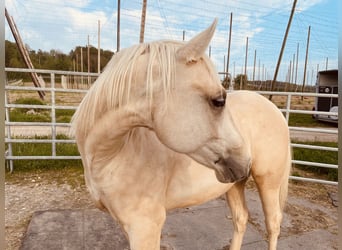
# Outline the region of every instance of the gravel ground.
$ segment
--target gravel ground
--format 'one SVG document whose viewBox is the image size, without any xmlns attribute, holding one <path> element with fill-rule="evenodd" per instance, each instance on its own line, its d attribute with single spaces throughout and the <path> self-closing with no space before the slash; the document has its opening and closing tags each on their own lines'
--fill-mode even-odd
<svg viewBox="0 0 342 250">
<path fill-rule="evenodd" d="M 6 175 L 5 190 L 6 198 L 5 211 L 6 250 L 19 249 L 21 242 L 33 213 L 40 210 L 59 209 L 65 209 L 94 208 L 84 184 L 82 170 L 76 170 L 53 171 L 41 171 L 34 173 L 15 173 Z M 296 199 L 298 203 L 292 203 L 286 207 L 285 212 L 294 217 L 295 225 L 295 229 L 298 233 L 320 228 L 325 229 L 330 228 L 336 224 L 337 212 L 337 208 L 332 203 L 331 197 L 337 195 L 337 187 L 308 183 L 299 183 L 295 182 L 290 184 L 290 199 Z M 309 211 L 298 202 L 304 198 L 321 206 L 323 205 L 326 212 L 317 209 L 313 209 Z M 255 189 L 253 182 L 249 182 L 248 189 Z M 337 233 L 337 225 L 336 232 L 332 233 Z"/>
<path fill-rule="evenodd" d="M 10 250 L 19 249 L 23 237 L 29 222 L 33 213 L 40 210 L 59 209 L 95 208 L 90 200 L 81 175 L 76 176 L 74 172 L 63 171 L 64 173 L 57 173 L 49 171 L 45 173 L 15 173 L 6 175 L 5 188 L 5 221 L 6 243 L 6 249 Z M 62 176 L 66 174 L 70 174 L 66 179 Z"/>
</svg>

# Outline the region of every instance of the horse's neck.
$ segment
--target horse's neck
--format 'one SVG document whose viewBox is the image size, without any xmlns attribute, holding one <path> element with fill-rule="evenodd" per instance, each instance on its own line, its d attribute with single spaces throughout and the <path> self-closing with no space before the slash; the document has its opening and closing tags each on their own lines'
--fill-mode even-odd
<svg viewBox="0 0 342 250">
<path fill-rule="evenodd" d="M 152 191 L 155 192 L 163 190 L 165 197 L 165 205 L 166 209 L 188 206 L 202 203 L 217 197 L 226 191 L 232 185 L 219 183 L 216 178 L 214 171 L 196 162 L 184 154 L 177 153 L 169 149 L 161 143 L 153 131 L 143 128 L 136 128 L 129 133 L 125 149 L 135 155 L 130 155 L 138 165 L 134 164 L 139 182 L 144 183 L 142 176 L 153 179 L 153 184 L 150 188 L 153 190 L 156 186 L 158 191 Z"/>
<path fill-rule="evenodd" d="M 125 140 L 125 144 L 122 150 L 122 153 L 127 154 L 125 153 L 132 154 L 133 158 L 139 159 L 139 161 L 142 165 L 147 164 L 158 164 L 152 167 L 159 168 L 165 168 L 165 166 L 168 166 L 173 163 L 174 159 L 180 155 L 171 150 L 161 143 L 154 132 L 146 128 L 139 127 L 131 130 L 126 136 Z"/>
</svg>

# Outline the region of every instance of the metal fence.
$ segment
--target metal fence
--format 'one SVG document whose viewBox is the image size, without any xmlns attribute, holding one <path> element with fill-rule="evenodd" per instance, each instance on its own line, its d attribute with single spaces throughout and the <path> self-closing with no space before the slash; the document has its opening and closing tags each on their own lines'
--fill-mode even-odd
<svg viewBox="0 0 342 250">
<path fill-rule="evenodd" d="M 56 145 L 62 143 L 74 144 L 76 140 L 65 138 L 59 139 L 58 134 L 67 134 L 71 124 L 67 122 L 58 122 L 56 119 L 56 110 L 75 110 L 87 90 L 98 76 L 96 73 L 86 73 L 63 71 L 41 70 L 18 69 L 12 68 L 5 68 L 6 73 L 15 72 L 27 73 L 34 71 L 42 77 L 47 82 L 44 87 L 38 87 L 22 86 L 10 83 L 6 81 L 5 90 L 5 118 L 6 136 L 5 141 L 7 148 L 5 157 L 9 170 L 13 172 L 13 160 L 35 160 L 56 159 L 60 160 L 75 159 L 80 159 L 80 156 L 57 155 L 56 150 Z M 326 115 L 337 116 L 336 112 L 320 112 L 308 110 L 291 109 L 291 105 L 293 97 L 331 97 L 338 98 L 337 94 L 300 93 L 292 92 L 281 92 L 259 91 L 260 94 L 267 96 L 283 96 L 286 100 L 280 109 L 284 114 L 288 122 L 291 113 L 308 114 L 322 114 Z M 14 109 L 26 109 L 30 110 L 37 109 L 50 111 L 51 122 L 25 122 L 11 121 L 10 110 Z M 45 156 L 21 155 L 14 155 L 12 146 L 16 143 L 46 143 L 51 144 L 51 155 Z M 46 105 L 14 104 L 12 96 L 24 96 L 29 92 L 36 92 L 41 91 L 45 92 L 45 99 Z M 302 127 L 290 127 L 290 131 L 315 132 L 330 134 L 338 134 L 337 129 L 308 128 Z M 291 143 L 292 147 L 329 151 L 337 152 L 339 148 L 321 146 L 309 145 L 298 143 Z M 323 163 L 297 160 L 293 159 L 294 164 L 306 165 L 325 168 L 338 169 L 338 165 Z M 337 182 L 316 179 L 291 176 L 290 178 L 295 180 L 315 182 L 326 184 L 338 185 Z M 34 136 L 37 130 L 44 130 L 49 136 L 49 138 L 38 138 Z M 63 101 L 58 100 L 67 95 L 69 98 L 74 99 L 72 104 L 67 104 Z M 19 136 L 14 130 L 20 128 L 22 129 L 24 136 Z M 23 83 L 20 81 L 13 81 L 16 83 Z"/>
<path fill-rule="evenodd" d="M 62 130 L 61 134 L 67 134 L 70 127 L 70 123 L 56 122 L 56 110 L 76 110 L 79 102 L 85 94 L 87 90 L 98 76 L 96 73 L 87 73 L 63 71 L 43 70 L 36 70 L 9 68 L 5 68 L 6 73 L 11 72 L 17 72 L 26 73 L 34 71 L 47 82 L 44 87 L 35 87 L 12 85 L 7 81 L 5 87 L 5 120 L 6 136 L 5 141 L 7 148 L 5 158 L 7 161 L 7 166 L 12 173 L 13 169 L 13 160 L 41 160 L 56 159 L 60 160 L 73 159 L 81 159 L 81 156 L 75 156 L 57 155 L 55 146 L 59 143 L 71 143 L 75 144 L 75 140 L 71 139 L 57 139 L 58 129 Z M 10 109 L 27 109 L 31 110 L 35 109 L 50 110 L 51 122 L 21 122 L 10 121 Z M 47 156 L 19 155 L 14 155 L 12 149 L 13 143 L 47 143 L 52 144 L 51 155 Z M 26 96 L 23 93 L 31 92 L 31 97 L 36 91 L 41 91 L 45 93 L 45 102 L 49 103 L 45 105 L 15 104 L 9 100 L 10 94 L 22 97 Z M 80 94 L 79 100 L 75 105 L 57 104 L 58 94 L 67 93 L 72 99 L 75 94 Z M 49 135 L 50 138 L 39 139 L 35 137 L 37 131 L 42 130 L 44 134 Z M 23 133 L 11 133 L 18 128 L 22 128 Z M 20 83 L 23 81 L 14 81 Z"/>
</svg>

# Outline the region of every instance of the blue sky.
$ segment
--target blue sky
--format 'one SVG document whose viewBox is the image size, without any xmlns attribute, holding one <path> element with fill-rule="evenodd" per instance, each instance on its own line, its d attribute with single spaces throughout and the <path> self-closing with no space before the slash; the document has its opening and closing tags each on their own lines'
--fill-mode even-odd
<svg viewBox="0 0 342 250">
<path fill-rule="evenodd" d="M 254 63 L 254 54 L 256 49 L 256 64 L 255 79 L 272 79 L 293 1 L 289 0 L 232 0 L 228 1 L 212 0 L 199 1 L 169 0 L 147 0 L 147 13 L 145 33 L 145 41 L 164 39 L 182 40 L 183 30 L 185 31 L 185 40 L 189 40 L 192 36 L 209 26 L 215 17 L 220 18 L 217 30 L 211 44 L 211 56 L 219 71 L 223 70 L 224 57 L 227 53 L 227 49 L 230 13 L 233 13 L 232 35 L 230 65 L 229 69 L 232 74 L 242 73 L 245 61 L 246 37 L 249 41 L 247 63 L 247 75 L 252 78 Z M 40 49 L 46 51 L 54 49 L 67 53 L 78 45 L 86 45 L 88 36 L 90 40 L 90 44 L 97 47 L 97 38 L 98 19 L 101 23 L 101 48 L 116 51 L 117 0 L 76 0 L 72 1 L 54 0 L 5 0 L 6 8 L 13 17 L 25 43 L 35 50 Z M 307 84 L 313 84 L 317 66 L 321 70 L 326 68 L 326 61 L 328 57 L 328 69 L 337 68 L 338 58 L 338 0 L 298 0 L 296 9 L 284 54 L 278 78 L 285 81 L 290 63 L 299 43 L 298 74 L 297 83 L 302 83 L 308 27 L 311 26 L 311 31 L 307 72 Z M 121 31 L 120 48 L 128 47 L 139 42 L 140 23 L 142 0 L 121 0 Z M 5 25 L 6 39 L 14 41 L 7 24 Z"/>
</svg>

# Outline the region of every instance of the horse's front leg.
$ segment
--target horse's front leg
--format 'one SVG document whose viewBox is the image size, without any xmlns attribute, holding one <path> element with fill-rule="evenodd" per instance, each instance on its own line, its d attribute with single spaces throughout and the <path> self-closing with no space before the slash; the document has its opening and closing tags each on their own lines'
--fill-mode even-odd
<svg viewBox="0 0 342 250">
<path fill-rule="evenodd" d="M 227 201 L 230 208 L 233 222 L 234 226 L 234 231 L 233 238 L 230 245 L 230 250 L 237 250 L 241 249 L 241 247 L 246 229 L 248 220 L 248 210 L 246 204 L 244 190 L 247 179 L 234 184 L 231 188 L 230 188 L 226 194 Z"/>
<path fill-rule="evenodd" d="M 131 221 L 125 225 L 123 225 L 124 229 L 127 233 L 130 246 L 131 250 L 160 250 L 160 244 L 161 230 L 164 222 L 154 220 L 153 215 L 148 216 L 144 216 L 137 215 L 139 216 L 133 216 Z"/>
<path fill-rule="evenodd" d="M 153 204 L 153 201 L 149 201 L 141 202 L 135 206 L 131 206 L 121 207 L 120 210 L 115 209 L 114 217 L 118 219 L 124 230 L 128 239 L 130 246 L 131 250 L 160 250 L 160 241 L 162 228 L 164 224 L 166 217 L 166 211 L 164 207 L 159 205 Z"/>
</svg>

